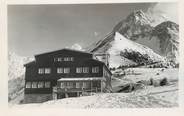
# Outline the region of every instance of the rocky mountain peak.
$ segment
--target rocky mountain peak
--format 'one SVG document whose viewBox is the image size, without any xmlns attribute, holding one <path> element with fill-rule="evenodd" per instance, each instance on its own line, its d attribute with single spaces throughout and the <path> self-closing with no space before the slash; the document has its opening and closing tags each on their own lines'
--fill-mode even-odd
<svg viewBox="0 0 184 116">
<path fill-rule="evenodd" d="M 151 23 L 149 18 L 148 17 L 142 10 L 137 10 L 139 11 L 135 11 L 133 12 L 128 16 L 127 17 L 125 20 L 135 24 L 139 24 L 138 23 L 142 25 L 149 24 Z"/>
</svg>

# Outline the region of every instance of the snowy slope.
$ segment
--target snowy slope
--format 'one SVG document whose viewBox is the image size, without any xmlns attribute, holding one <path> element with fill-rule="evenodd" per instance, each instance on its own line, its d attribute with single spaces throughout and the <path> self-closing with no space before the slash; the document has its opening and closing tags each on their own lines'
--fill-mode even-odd
<svg viewBox="0 0 184 116">
<path fill-rule="evenodd" d="M 154 89 L 154 92 L 150 92 L 146 90 L 139 91 L 130 93 L 111 93 L 97 94 L 92 96 L 73 98 L 69 98 L 58 100 L 54 100 L 46 102 L 42 104 L 35 104 L 19 105 L 15 105 L 11 108 L 39 108 L 70 108 L 82 108 L 86 109 L 93 108 L 167 108 L 178 107 L 178 90 L 174 88 L 173 87 L 169 88 L 169 92 L 166 88 L 166 90 L 160 89 L 159 87 L 157 88 L 151 88 Z"/>
<path fill-rule="evenodd" d="M 149 68 L 130 68 L 125 70 L 127 71 L 130 70 L 134 72 L 129 74 L 128 75 L 117 78 L 115 78 L 119 80 L 118 81 L 117 83 L 116 80 L 112 79 L 112 84 L 113 88 L 116 86 L 123 85 L 125 82 L 130 81 L 136 82 L 142 80 L 148 80 L 151 78 L 158 79 L 166 77 L 169 81 L 169 84 L 164 86 L 158 86 L 154 87 L 153 85 L 148 85 L 141 89 L 136 90 L 129 93 L 99 93 L 92 96 L 87 96 L 68 98 L 56 100 L 53 100 L 46 102 L 38 104 L 25 104 L 19 105 L 11 104 L 12 108 L 159 108 L 174 107 L 178 107 L 178 69 L 165 69 L 163 72 L 162 68 L 157 68 L 153 69 Z M 159 73 L 159 75 L 156 74 Z"/>
<path fill-rule="evenodd" d="M 143 62 L 146 63 L 150 63 L 164 61 L 164 58 L 154 52 L 149 48 L 140 44 L 134 42 L 126 38 L 122 35 L 120 33 L 116 32 L 114 38 L 114 40 L 103 46 L 98 49 L 98 52 L 105 51 L 110 54 L 109 63 L 111 68 L 112 67 L 116 67 L 124 65 L 124 66 L 131 65 L 137 65 Z M 138 55 L 136 58 L 132 57 L 133 56 L 137 54 L 138 52 L 140 56 L 141 55 L 139 59 L 141 60 L 137 61 L 136 59 L 138 59 Z M 147 57 L 147 61 L 142 61 L 144 56 L 146 59 Z M 132 54 L 128 56 L 126 55 L 127 53 Z"/>
</svg>

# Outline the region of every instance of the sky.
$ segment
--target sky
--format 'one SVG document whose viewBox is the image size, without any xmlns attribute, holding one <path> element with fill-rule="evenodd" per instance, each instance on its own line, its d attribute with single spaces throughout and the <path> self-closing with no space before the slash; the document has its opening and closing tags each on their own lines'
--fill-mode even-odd
<svg viewBox="0 0 184 116">
<path fill-rule="evenodd" d="M 124 19 L 132 12 L 140 9 L 144 12 L 147 12 L 155 14 L 155 16 L 161 15 L 177 23 L 178 23 L 177 10 L 177 4 L 173 3 L 123 3 L 121 4 L 72 4 L 42 5 L 9 5 L 8 8 L 8 50 L 17 54 L 21 56 L 27 56 L 32 57 L 36 54 L 57 50 L 64 48 L 73 48 L 82 49 L 101 39 L 110 32 L 111 32 L 113 27 L 120 21 Z"/>
</svg>

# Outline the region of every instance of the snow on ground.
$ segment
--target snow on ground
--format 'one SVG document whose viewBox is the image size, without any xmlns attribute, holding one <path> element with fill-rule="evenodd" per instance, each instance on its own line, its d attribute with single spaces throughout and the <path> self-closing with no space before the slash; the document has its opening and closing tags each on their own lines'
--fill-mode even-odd
<svg viewBox="0 0 184 116">
<path fill-rule="evenodd" d="M 160 68 L 154 68 L 156 69 L 148 68 L 130 68 L 125 70 L 126 74 L 128 75 L 117 77 L 119 78 L 113 77 L 112 82 L 112 84 L 113 88 L 133 81 L 136 82 L 142 80 L 146 80 L 150 78 L 158 79 L 163 77 L 167 77 L 170 81 L 168 85 L 155 87 L 153 86 L 145 86 L 145 88 L 144 89 L 140 89 L 129 93 L 99 93 L 92 96 L 86 96 L 75 98 L 68 98 L 57 100 L 53 100 L 39 104 L 32 104 L 14 105 L 10 107 L 15 108 L 35 108 L 39 107 L 46 108 L 86 108 L 84 109 L 93 108 L 154 108 L 173 107 L 177 107 L 178 105 L 178 69 L 167 69 L 163 70 Z M 120 69 L 116 70 L 117 71 Z"/>
<path fill-rule="evenodd" d="M 170 81 L 178 80 L 178 68 L 172 68 L 168 69 L 160 68 L 128 68 L 124 70 L 125 75 L 124 76 L 120 76 L 116 78 L 121 79 L 121 81 L 138 82 L 136 81 L 145 80 L 149 80 L 150 78 L 157 79 L 161 79 L 165 77 Z M 121 73 L 123 71 L 120 69 L 118 69 L 112 72 L 113 73 L 117 72 Z M 112 83 L 112 86 L 116 86 L 116 85 Z"/>
<path fill-rule="evenodd" d="M 151 93 L 147 94 L 143 92 L 142 93 L 146 94 L 144 95 L 135 94 L 138 92 L 126 93 L 109 93 L 97 94 L 92 96 L 73 98 L 67 98 L 59 100 L 54 100 L 46 102 L 42 104 L 36 104 L 18 105 L 13 107 L 16 108 L 33 108 L 37 107 L 46 108 L 86 108 L 84 109 L 93 108 L 153 108 L 172 107 L 176 107 L 178 106 L 177 101 L 176 103 L 178 97 L 177 92 L 179 91 L 175 90 L 170 90 L 172 91 L 161 91 L 161 93 L 160 94 L 158 90 L 157 92 L 159 93 Z"/>
</svg>

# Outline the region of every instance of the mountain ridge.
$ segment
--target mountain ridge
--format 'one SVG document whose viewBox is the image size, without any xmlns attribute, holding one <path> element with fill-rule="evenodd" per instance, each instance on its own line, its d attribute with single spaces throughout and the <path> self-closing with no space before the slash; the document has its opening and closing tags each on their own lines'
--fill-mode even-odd
<svg viewBox="0 0 184 116">
<path fill-rule="evenodd" d="M 111 46 L 108 44 L 114 41 L 115 33 L 118 32 L 125 37 L 130 40 L 134 42 L 148 47 L 154 51 L 157 54 L 163 57 L 165 57 L 169 60 L 175 63 L 179 63 L 178 60 L 179 54 L 178 50 L 179 42 L 178 43 L 179 35 L 179 27 L 176 23 L 169 21 L 162 22 L 154 27 L 151 24 L 151 22 L 149 18 L 144 12 L 140 11 L 136 11 L 128 15 L 125 19 L 121 21 L 116 25 L 114 27 L 112 31 L 102 39 L 97 42 L 92 44 L 91 46 L 87 48 L 87 52 L 88 51 L 95 53 L 97 52 L 100 53 L 106 53 Z M 165 39 L 160 38 L 163 36 Z M 159 33 L 162 32 L 161 34 Z"/>
</svg>

